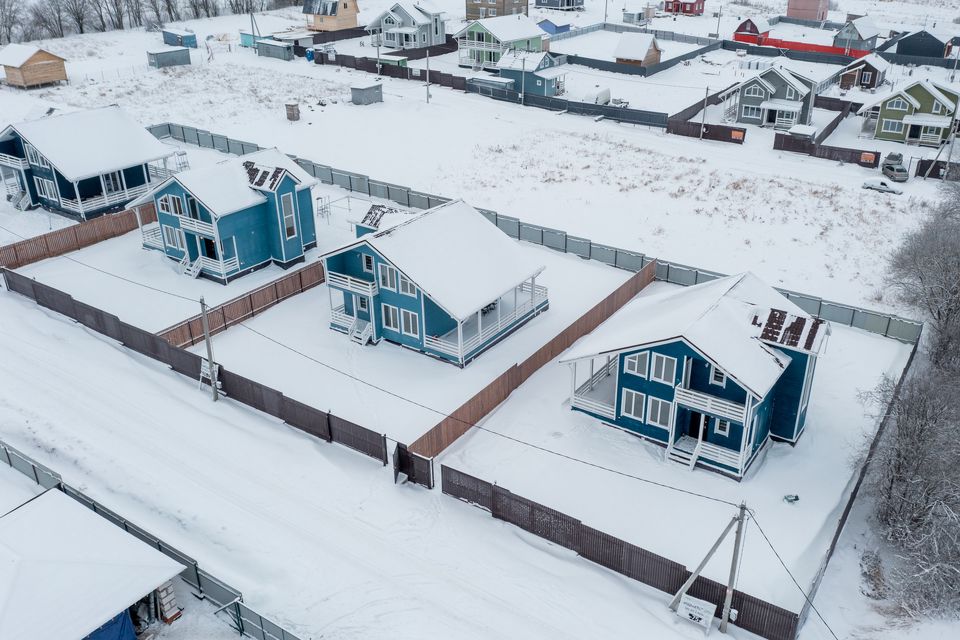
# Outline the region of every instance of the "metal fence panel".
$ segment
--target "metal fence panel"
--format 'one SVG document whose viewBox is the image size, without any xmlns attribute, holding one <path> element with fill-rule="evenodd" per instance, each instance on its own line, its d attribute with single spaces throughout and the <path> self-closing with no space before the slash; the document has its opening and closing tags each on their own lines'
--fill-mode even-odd
<svg viewBox="0 0 960 640">
<path fill-rule="evenodd" d="M 543 245 L 543 228 L 539 226 L 520 222 L 519 225 L 519 239 L 528 242 Z"/>
<path fill-rule="evenodd" d="M 257 144 L 246 142 L 240 142 L 243 154 L 248 154 L 256 152 L 262 149 Z"/>
<path fill-rule="evenodd" d="M 867 311 L 855 309 L 851 325 L 858 328 L 883 335 L 887 333 L 887 328 L 890 322 L 889 316 L 879 314 Z"/>
<path fill-rule="evenodd" d="M 63 292 L 38 282 L 34 282 L 33 287 L 36 297 L 36 302 L 42 306 L 46 307 L 71 318 L 74 318 L 74 307 L 73 300 L 71 296 Z"/>
<path fill-rule="evenodd" d="M 590 259 L 592 256 L 592 243 L 589 239 L 568 235 L 566 237 L 566 252 L 575 254 L 583 258 Z"/>
<path fill-rule="evenodd" d="M 520 221 L 516 218 L 501 215 L 497 215 L 497 224 L 498 228 L 512 238 L 517 239 L 520 235 Z"/>
<path fill-rule="evenodd" d="M 331 172 L 334 185 L 350 190 L 351 184 L 350 176 L 345 172 L 338 171 L 333 169 Z"/>
<path fill-rule="evenodd" d="M 172 137 L 182 142 L 184 141 L 183 127 L 179 125 L 171 123 L 170 126 L 170 132 Z"/>
<path fill-rule="evenodd" d="M 618 249 L 604 245 L 593 243 L 591 250 L 591 259 L 597 260 L 616 267 L 617 261 L 617 257 Z"/>
<path fill-rule="evenodd" d="M 609 569 L 622 573 L 624 541 L 620 539 L 585 525 L 581 525 L 580 532 L 580 546 L 577 551 L 583 557 Z"/>
<path fill-rule="evenodd" d="M 209 148 L 213 148 L 212 136 L 213 135 L 206 131 L 197 130 L 197 134 L 198 142 L 198 146 Z"/>
<path fill-rule="evenodd" d="M 494 211 L 485 209 L 477 209 L 487 220 L 495 225 L 497 225 L 498 214 Z"/>
<path fill-rule="evenodd" d="M 485 481 L 441 464 L 442 491 L 446 494 L 477 505 L 489 511 L 493 510 L 493 485 Z"/>
<path fill-rule="evenodd" d="M 405 206 L 409 206 L 409 189 L 405 187 L 393 185 L 387 185 L 388 189 L 387 199 L 389 199 L 399 203 Z"/>
<path fill-rule="evenodd" d="M 619 268 L 636 272 L 641 270 L 644 265 L 644 256 L 638 253 L 630 252 L 618 249 L 615 256 L 615 265 Z"/>
<path fill-rule="evenodd" d="M 170 137 L 170 126 L 167 122 L 162 124 L 154 125 L 147 127 L 148 131 L 154 136 L 159 139 L 159 138 Z"/>
<path fill-rule="evenodd" d="M 387 455 L 384 436 L 329 413 L 329 422 L 332 440 L 360 452 L 380 461 L 386 463 Z"/>
<path fill-rule="evenodd" d="M 389 186 L 385 183 L 373 180 L 369 180 L 369 193 L 371 196 L 383 199 L 389 199 Z"/>
<path fill-rule="evenodd" d="M 228 152 L 234 155 L 243 155 L 243 143 L 230 138 L 227 139 L 228 147 Z"/>
<path fill-rule="evenodd" d="M 912 343 L 916 343 L 920 337 L 923 325 L 919 323 L 892 317 L 887 332 L 888 337 L 897 339 Z"/>
<path fill-rule="evenodd" d="M 566 232 L 547 228 L 542 228 L 543 238 L 543 245 L 549 248 L 560 251 L 566 251 L 567 243 Z"/>
<path fill-rule="evenodd" d="M 199 146 L 199 142 L 198 131 L 196 128 L 187 126 L 182 126 L 183 136 L 183 141 L 187 143 L 193 144 Z"/>
<path fill-rule="evenodd" d="M 493 506 L 492 513 L 494 517 L 515 525 L 527 531 L 533 531 L 533 503 L 526 499 L 496 485 L 493 488 Z"/>
<path fill-rule="evenodd" d="M 350 187 L 351 191 L 369 194 L 369 179 L 367 176 L 358 174 L 351 174 L 351 185 Z"/>
<path fill-rule="evenodd" d="M 790 291 L 780 290 L 790 301 L 805 311 L 813 315 L 820 315 L 821 299 L 797 293 Z"/>
<path fill-rule="evenodd" d="M 850 326 L 852 323 L 854 315 L 854 308 L 826 301 L 822 301 L 820 309 L 820 317 L 826 320 L 836 322 Z"/>
<path fill-rule="evenodd" d="M 281 419 L 285 422 L 305 432 L 330 442 L 332 438 L 330 428 L 328 414 L 285 396 L 282 396 Z"/>
<path fill-rule="evenodd" d="M 264 632 L 262 628 L 262 621 L 259 615 L 248 608 L 243 602 L 237 604 L 236 609 L 242 621 L 243 633 L 259 640 L 271 640 Z"/>
<path fill-rule="evenodd" d="M 429 209 L 429 197 L 426 195 L 421 193 L 410 191 L 408 195 L 410 206 L 419 209 Z"/>
<path fill-rule="evenodd" d="M 35 480 L 37 479 L 35 472 L 35 468 L 32 462 L 24 456 L 13 450 L 7 448 L 7 455 L 9 459 L 10 466 L 24 475 Z"/>
<path fill-rule="evenodd" d="M 198 572 L 198 576 L 201 590 L 204 592 L 205 596 L 221 606 L 225 605 L 240 597 L 240 592 L 220 581 L 201 569 Z"/>
<path fill-rule="evenodd" d="M 212 134 L 212 139 L 213 147 L 217 150 L 224 153 L 229 153 L 229 139 L 225 136 L 217 134 Z"/>
</svg>

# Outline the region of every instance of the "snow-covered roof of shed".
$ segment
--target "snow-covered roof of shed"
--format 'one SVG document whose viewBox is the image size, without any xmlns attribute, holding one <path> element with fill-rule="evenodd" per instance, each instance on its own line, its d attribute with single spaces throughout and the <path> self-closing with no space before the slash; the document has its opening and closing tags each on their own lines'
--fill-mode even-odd
<svg viewBox="0 0 960 640">
<path fill-rule="evenodd" d="M 143 164 L 155 160 L 175 155 L 178 150 L 161 142 L 116 105 L 107 107 L 78 111 L 9 125 L 40 152 L 67 180 L 74 181 Z"/>
<path fill-rule="evenodd" d="M 656 39 L 652 34 L 632 32 L 625 32 L 621 34 L 613 55 L 616 59 L 639 60 L 643 60 L 647 55 L 652 46 L 659 49 Z"/>
<path fill-rule="evenodd" d="M 498 69 L 520 70 L 533 71 L 538 68 L 545 58 L 550 56 L 548 52 L 527 52 L 515 50 L 511 50 L 503 54 L 496 64 Z"/>
<path fill-rule="evenodd" d="M 91 511 L 58 490 L 50 490 L 0 518 L 0 636 L 6 640 L 32 640 L 38 638 L 84 638 L 141 598 L 181 572 L 184 567 Z"/>
<path fill-rule="evenodd" d="M 365 235 L 353 242 L 327 254 L 332 255 L 365 243 L 380 254 L 423 290 L 425 294 L 456 319 L 465 320 L 489 303 L 543 270 L 544 265 L 488 221 L 480 212 L 462 200 L 454 200 L 431 209 L 389 228 Z"/>
<path fill-rule="evenodd" d="M 0 49 L 0 66 L 20 67 L 28 61 L 32 56 L 41 51 L 44 51 L 50 55 L 63 59 L 53 54 L 34 45 L 30 45 L 17 43 L 12 43 Z"/>
<path fill-rule="evenodd" d="M 165 27 L 160 30 L 164 32 L 170 33 L 175 35 L 182 36 L 196 35 L 194 32 L 181 29 Z"/>
<path fill-rule="evenodd" d="M 818 354 L 830 326 L 803 311 L 774 289 L 749 272 L 693 286 L 640 297 L 630 302 L 610 319 L 576 344 L 561 358 L 562 362 L 631 350 L 645 345 L 683 338 L 748 390 L 761 398 L 768 393 L 792 359 L 776 346 Z"/>
<path fill-rule="evenodd" d="M 747 22 L 752 22 L 756 29 L 759 34 L 762 34 L 770 31 L 771 27 L 769 23 L 764 17 L 755 16 L 747 19 L 742 22 L 738 27 L 743 26 Z"/>
<path fill-rule="evenodd" d="M 862 16 L 850 22 L 855 28 L 861 39 L 864 40 L 869 39 L 880 34 L 880 30 L 873 21 L 872 17 L 868 16 Z"/>
<path fill-rule="evenodd" d="M 545 36 L 546 32 L 524 13 L 514 14 L 480 19 L 469 23 L 455 36 L 458 36 L 466 31 L 474 24 L 478 24 L 493 35 L 501 42 L 508 42 Z"/>
</svg>

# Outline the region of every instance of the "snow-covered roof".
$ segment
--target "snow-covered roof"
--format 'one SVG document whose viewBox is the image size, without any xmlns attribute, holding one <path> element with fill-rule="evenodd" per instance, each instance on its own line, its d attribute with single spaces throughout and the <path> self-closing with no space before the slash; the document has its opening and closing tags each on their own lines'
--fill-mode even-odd
<svg viewBox="0 0 960 640">
<path fill-rule="evenodd" d="M 802 111 L 802 103 L 794 100 L 776 99 L 770 99 L 762 102 L 759 106 L 763 109 L 794 112 L 795 113 Z"/>
<path fill-rule="evenodd" d="M 520 70 L 533 71 L 539 67 L 545 58 L 549 57 L 549 53 L 545 52 L 527 52 L 515 50 L 511 50 L 503 54 L 496 65 L 498 69 Z"/>
<path fill-rule="evenodd" d="M 420 215 L 421 211 L 410 210 L 381 204 L 372 204 L 361 220 L 357 221 L 353 221 L 354 224 L 371 229 L 378 230 L 384 230 L 411 219 L 411 216 Z"/>
<path fill-rule="evenodd" d="M 180 29 L 163 27 L 162 31 L 165 32 L 180 36 L 184 36 L 197 35 L 193 32 Z"/>
<path fill-rule="evenodd" d="M 389 228 L 365 235 L 353 242 L 327 254 L 333 255 L 365 243 L 380 254 L 423 290 L 425 294 L 457 320 L 465 320 L 489 303 L 544 270 L 543 264 L 485 219 L 481 213 L 462 200 L 454 200 L 431 209 Z"/>
<path fill-rule="evenodd" d="M 757 29 L 757 33 L 762 34 L 770 31 L 771 27 L 768 21 L 762 17 L 757 16 L 746 19 L 738 26 L 743 26 L 747 22 L 752 22 L 756 29 Z"/>
<path fill-rule="evenodd" d="M 474 25 L 479 25 L 491 34 L 501 42 L 511 42 L 525 39 L 540 38 L 548 34 L 531 19 L 526 14 L 519 14 L 485 18 L 468 23 L 456 36 L 458 37 Z"/>
<path fill-rule="evenodd" d="M 135 166 L 175 155 L 176 149 L 161 142 L 116 105 L 51 116 L 11 125 L 0 134 L 0 138 L 8 137 L 11 128 L 32 145 L 69 181 L 75 181 Z"/>
<path fill-rule="evenodd" d="M 955 102 L 941 91 L 944 90 L 956 93 L 957 90 L 940 84 L 930 80 L 918 80 L 884 95 L 870 103 L 865 104 L 857 113 L 864 113 L 896 96 L 899 96 L 908 102 L 916 109 L 921 108 L 921 103 L 915 98 L 907 92 L 907 90 L 919 85 L 937 100 L 941 102 L 944 106 L 951 110 L 955 107 Z"/>
<path fill-rule="evenodd" d="M 951 123 L 951 118 L 946 116 L 940 116 L 925 114 L 913 114 L 902 117 L 902 123 L 909 125 L 917 125 L 944 128 L 950 127 Z"/>
<path fill-rule="evenodd" d="M 561 362 L 632 350 L 651 344 L 683 339 L 760 399 L 768 393 L 792 359 L 776 346 L 818 354 L 830 326 L 805 312 L 750 272 L 673 290 L 634 299 L 602 325 L 577 343 L 562 357 Z"/>
<path fill-rule="evenodd" d="M 878 71 L 882 73 L 888 70 L 891 66 L 889 62 L 875 53 L 871 53 L 861 58 L 857 59 L 846 65 L 845 69 L 855 69 L 864 64 L 868 64 Z"/>
<path fill-rule="evenodd" d="M 643 60 L 648 54 L 652 46 L 659 49 L 659 46 L 653 34 L 632 32 L 625 32 L 620 35 L 618 43 L 613 54 L 615 59 L 638 60 Z"/>
<path fill-rule="evenodd" d="M 147 50 L 147 54 L 160 54 L 172 52 L 183 51 L 189 51 L 189 48 L 182 46 L 158 46 Z"/>
<path fill-rule="evenodd" d="M 796 60 L 784 56 L 780 56 L 772 60 L 772 65 L 786 70 L 797 77 L 806 79 L 814 83 L 819 83 L 828 79 L 837 74 L 839 70 L 836 65 Z"/>
<path fill-rule="evenodd" d="M 283 47 L 291 47 L 294 45 L 292 43 L 288 42 L 279 41 L 272 38 L 264 38 L 256 41 L 257 44 L 263 44 L 268 46 Z"/>
<path fill-rule="evenodd" d="M 866 40 L 879 35 L 880 31 L 870 16 L 862 16 L 850 22 L 856 30 L 861 40 Z"/>
<path fill-rule="evenodd" d="M 60 491 L 52 489 L 0 518 L 0 637 L 5 640 L 64 639 L 84 638 L 143 597 L 184 570 L 181 565 L 94 513 Z"/>
<path fill-rule="evenodd" d="M 790 86 L 802 96 L 804 96 L 810 92 L 809 88 L 801 81 L 788 69 L 780 67 L 770 67 L 760 72 L 758 76 L 762 78 L 772 73 L 779 76 Z"/>
<path fill-rule="evenodd" d="M 53 54 L 34 45 L 29 45 L 16 43 L 12 43 L 0 49 L 0 66 L 19 67 L 26 63 L 32 56 L 41 51 L 44 51 L 50 55 L 63 59 Z"/>
</svg>

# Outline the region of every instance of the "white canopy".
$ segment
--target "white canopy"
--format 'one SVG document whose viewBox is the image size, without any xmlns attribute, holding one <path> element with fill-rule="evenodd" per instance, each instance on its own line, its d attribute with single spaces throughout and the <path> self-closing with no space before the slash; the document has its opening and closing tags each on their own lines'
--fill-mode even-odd
<svg viewBox="0 0 960 640">
<path fill-rule="evenodd" d="M 180 573 L 184 567 L 81 505 L 58 490 L 52 489 L 0 518 L 0 638 L 7 640 L 73 640 L 84 638 L 141 598 Z"/>
</svg>

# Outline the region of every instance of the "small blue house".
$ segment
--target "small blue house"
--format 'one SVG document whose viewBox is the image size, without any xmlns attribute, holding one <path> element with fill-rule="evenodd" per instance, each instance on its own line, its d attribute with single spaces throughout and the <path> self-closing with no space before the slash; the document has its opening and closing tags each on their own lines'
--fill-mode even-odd
<svg viewBox="0 0 960 640">
<path fill-rule="evenodd" d="M 559 25 L 548 19 L 543 19 L 536 24 L 547 33 L 553 35 L 569 32 L 571 27 L 570 24 Z M 537 6 L 547 6 L 539 4 L 541 1 L 548 2 L 558 2 L 561 0 L 537 0 Z M 582 0 L 579 0 L 580 4 L 579 6 L 582 7 Z"/>
<path fill-rule="evenodd" d="M 501 56 L 496 65 L 501 78 L 515 81 L 513 87 L 526 93 L 551 97 L 564 94 L 565 89 L 565 78 L 567 71 L 565 66 L 566 56 L 551 54 L 547 52 L 528 52 L 517 50 L 510 50 Z"/>
<path fill-rule="evenodd" d="M 268 149 L 225 161 L 213 166 L 178 173 L 130 204 L 139 213 L 139 207 L 148 203 L 154 204 L 158 222 L 141 226 L 144 247 L 163 251 L 167 257 L 180 263 L 183 272 L 192 277 L 203 276 L 224 284 L 247 273 L 271 264 L 287 267 L 303 261 L 305 252 L 317 244 L 313 205 L 310 188 L 317 182 L 286 155 L 275 149 Z"/>
<path fill-rule="evenodd" d="M 74 218 L 89 219 L 110 211 L 122 209 L 127 203 L 144 193 L 152 186 L 186 165 L 186 158 L 174 147 L 162 143 L 116 106 L 43 117 L 32 121 L 9 125 L 0 132 L 0 181 L 8 194 L 12 194 L 15 206 L 22 209 L 39 206 Z"/>
<path fill-rule="evenodd" d="M 740 479 L 770 439 L 796 443 L 803 432 L 818 356 L 830 331 L 824 320 L 811 316 L 749 272 L 693 286 L 637 298 L 574 347 L 561 359 L 571 370 L 571 408 L 665 446 L 668 458 L 691 467 L 700 466 Z"/>
<path fill-rule="evenodd" d="M 198 48 L 198 43 L 196 34 L 188 31 L 171 28 L 165 28 L 161 30 L 163 42 L 167 45 L 172 46 L 180 46 L 192 48 Z"/>
<path fill-rule="evenodd" d="M 377 343 L 384 340 L 463 366 L 548 308 L 548 290 L 535 281 L 544 268 L 535 258 L 483 217 L 478 211 L 460 199 L 414 214 L 376 207 L 356 226 L 358 239 L 324 256 L 331 307 L 331 329 L 345 333 L 357 344 Z"/>
</svg>

